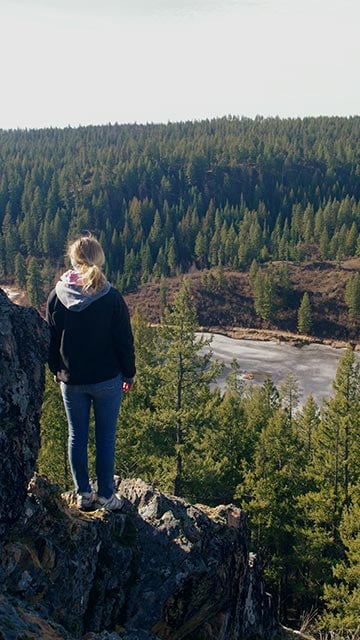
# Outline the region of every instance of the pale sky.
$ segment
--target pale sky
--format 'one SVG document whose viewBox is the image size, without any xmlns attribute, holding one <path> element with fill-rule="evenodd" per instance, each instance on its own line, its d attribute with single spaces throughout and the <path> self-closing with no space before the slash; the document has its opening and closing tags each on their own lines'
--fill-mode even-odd
<svg viewBox="0 0 360 640">
<path fill-rule="evenodd" d="M 252 117 L 258 115 L 288 117 L 329 115 L 348 116 L 360 114 L 360 0 L 0 0 L 0 58 L 1 62 L 0 129 L 58 127 L 112 123 L 175 122 L 233 115 Z"/>
</svg>

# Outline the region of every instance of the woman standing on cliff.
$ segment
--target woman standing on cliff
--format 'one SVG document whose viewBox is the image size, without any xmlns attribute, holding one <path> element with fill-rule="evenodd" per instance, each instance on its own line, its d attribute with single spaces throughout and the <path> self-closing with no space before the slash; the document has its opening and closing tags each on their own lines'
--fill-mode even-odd
<svg viewBox="0 0 360 640">
<path fill-rule="evenodd" d="M 136 370 L 133 338 L 128 309 L 122 295 L 110 285 L 102 271 L 105 259 L 101 245 L 93 235 L 81 237 L 70 245 L 68 253 L 73 268 L 63 274 L 48 298 L 47 305 L 47 321 L 50 327 L 50 346 L 48 362 L 50 368 L 60 386 L 69 427 L 69 459 L 77 495 L 77 504 L 80 509 L 89 510 L 97 506 L 113 510 L 120 510 L 124 501 L 114 493 L 114 464 L 116 427 L 123 393 L 127 393 L 132 388 Z M 97 496 L 91 487 L 88 472 L 88 441 L 91 404 L 93 405 L 95 421 Z"/>
</svg>

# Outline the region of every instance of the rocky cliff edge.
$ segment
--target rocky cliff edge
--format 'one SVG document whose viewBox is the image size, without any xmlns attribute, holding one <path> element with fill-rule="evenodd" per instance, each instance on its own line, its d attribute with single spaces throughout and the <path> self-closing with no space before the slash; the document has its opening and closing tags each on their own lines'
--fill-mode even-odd
<svg viewBox="0 0 360 640">
<path fill-rule="evenodd" d="M 115 640 L 237 640 L 248 638 L 272 639 L 278 632 L 270 597 L 265 591 L 256 560 L 248 551 L 248 529 L 245 515 L 233 505 L 210 508 L 200 505 L 191 505 L 176 497 L 164 494 L 140 480 L 117 480 L 118 489 L 127 501 L 124 513 L 117 514 L 101 510 L 85 514 L 73 507 L 73 495 L 61 496 L 57 487 L 34 472 L 40 444 L 39 425 L 48 335 L 45 323 L 33 309 L 15 306 L 0 289 L 0 440 L 2 456 L 0 476 L 0 639 L 96 640 L 101 638 Z"/>
</svg>

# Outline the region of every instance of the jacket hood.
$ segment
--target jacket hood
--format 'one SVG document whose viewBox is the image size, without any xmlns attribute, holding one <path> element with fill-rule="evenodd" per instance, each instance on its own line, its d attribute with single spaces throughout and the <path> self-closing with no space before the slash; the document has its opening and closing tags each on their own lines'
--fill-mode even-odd
<svg viewBox="0 0 360 640">
<path fill-rule="evenodd" d="M 92 290 L 85 292 L 82 287 L 81 280 L 81 274 L 75 270 L 67 270 L 61 277 L 57 283 L 55 289 L 56 294 L 61 303 L 69 310 L 78 312 L 84 310 L 95 301 L 107 294 L 111 287 L 110 283 L 106 282 L 105 286 L 101 289 L 95 292 Z"/>
</svg>

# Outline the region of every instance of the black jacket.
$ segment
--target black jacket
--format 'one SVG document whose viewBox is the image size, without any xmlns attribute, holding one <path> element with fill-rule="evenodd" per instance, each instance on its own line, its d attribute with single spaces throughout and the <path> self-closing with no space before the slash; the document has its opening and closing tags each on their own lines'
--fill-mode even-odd
<svg viewBox="0 0 360 640">
<path fill-rule="evenodd" d="M 55 289 L 50 293 L 47 303 L 46 319 L 50 327 L 51 336 L 48 362 L 50 370 L 61 380 L 69 384 L 88 384 L 100 382 L 117 376 L 121 374 L 124 380 L 131 382 L 136 372 L 135 363 L 134 344 L 128 309 L 123 297 L 115 288 L 111 287 L 108 293 L 93 302 L 81 311 L 74 311 L 67 309 L 57 296 Z"/>
</svg>

